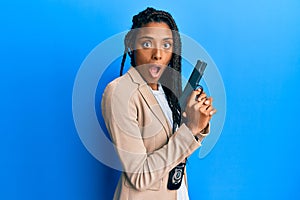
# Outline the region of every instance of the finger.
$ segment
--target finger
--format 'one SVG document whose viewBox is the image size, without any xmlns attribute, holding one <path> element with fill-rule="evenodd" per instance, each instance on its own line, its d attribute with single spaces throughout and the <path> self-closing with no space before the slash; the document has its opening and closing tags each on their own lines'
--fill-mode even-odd
<svg viewBox="0 0 300 200">
<path fill-rule="evenodd" d="M 201 105 L 200 106 L 206 105 L 204 103 L 206 100 L 206 98 L 204 98 L 200 100 L 199 98 L 197 103 Z"/>
<path fill-rule="evenodd" d="M 206 99 L 204 102 L 205 105 L 211 105 L 213 100 L 213 98 L 211 97 L 207 98 Z"/>
<path fill-rule="evenodd" d="M 216 111 L 215 108 L 211 105 L 207 105 L 209 106 L 202 106 L 200 109 L 200 111 L 207 115 L 210 115 L 211 113 L 212 110 L 213 112 L 212 113 L 213 115 Z"/>
<path fill-rule="evenodd" d="M 201 85 L 197 85 L 195 89 L 196 90 L 200 90 L 201 93 L 203 91 L 203 87 Z"/>
<path fill-rule="evenodd" d="M 193 110 L 198 111 L 200 110 L 203 105 L 203 103 L 199 102 L 197 102 L 192 106 Z"/>
<path fill-rule="evenodd" d="M 202 86 L 200 86 L 196 88 L 195 91 L 199 91 L 200 93 L 200 95 L 203 91 L 203 90 Z"/>
<path fill-rule="evenodd" d="M 214 109 L 212 105 L 209 105 L 206 110 L 208 113 Z"/>
<path fill-rule="evenodd" d="M 210 116 L 214 115 L 217 111 L 216 109 L 212 109 L 209 113 Z"/>
<path fill-rule="evenodd" d="M 185 119 L 187 116 L 186 112 L 183 112 L 182 115 Z"/>
<path fill-rule="evenodd" d="M 199 109 L 202 114 L 207 115 L 210 113 L 208 112 L 206 111 L 210 108 L 208 107 L 212 107 L 209 105 L 203 105 L 202 103 L 202 105 Z"/>
<path fill-rule="evenodd" d="M 191 94 L 187 101 L 187 106 L 189 106 L 189 107 L 195 103 L 195 98 L 196 100 L 197 95 L 199 95 L 201 91 L 200 89 L 197 90 L 192 91 L 192 93 Z"/>
<path fill-rule="evenodd" d="M 207 95 L 204 93 L 203 93 L 197 97 L 197 99 L 199 102 L 206 99 Z"/>
<path fill-rule="evenodd" d="M 208 99 L 206 99 L 203 104 L 208 106 L 211 105 L 211 101 Z"/>
</svg>

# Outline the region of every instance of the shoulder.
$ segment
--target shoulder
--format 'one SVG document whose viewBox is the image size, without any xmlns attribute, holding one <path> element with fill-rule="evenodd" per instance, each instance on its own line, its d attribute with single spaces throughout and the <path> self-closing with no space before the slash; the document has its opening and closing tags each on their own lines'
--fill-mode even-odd
<svg viewBox="0 0 300 200">
<path fill-rule="evenodd" d="M 138 85 L 133 81 L 128 73 L 127 73 L 122 76 L 114 80 L 107 85 L 102 96 L 101 106 L 104 119 L 111 121 L 111 122 L 116 121 L 121 121 L 127 118 L 131 114 L 136 113 L 136 103 L 138 99 L 139 95 Z"/>
<path fill-rule="evenodd" d="M 103 96 L 104 97 L 108 95 L 108 96 L 115 95 L 119 96 L 120 95 L 124 92 L 129 92 L 137 89 L 138 88 L 137 84 L 134 83 L 128 73 L 127 73 L 122 76 L 115 79 L 109 83 L 106 87 L 104 91 Z"/>
<path fill-rule="evenodd" d="M 107 95 L 112 96 L 110 95 L 125 97 L 123 96 L 131 95 L 137 92 L 139 87 L 140 87 L 147 84 L 135 68 L 131 67 L 128 71 L 127 73 L 122 76 L 117 78 L 111 82 L 107 85 L 103 95 L 105 96 Z"/>
<path fill-rule="evenodd" d="M 118 109 L 122 109 L 126 107 L 128 107 L 129 102 L 133 103 L 132 101 L 134 97 L 139 96 L 138 93 L 139 95 L 138 89 L 139 85 L 132 80 L 132 78 L 129 73 L 127 73 L 122 76 L 115 79 L 107 85 L 102 96 L 102 108 L 103 106 L 107 107 L 111 107 L 111 105 L 117 106 Z"/>
</svg>

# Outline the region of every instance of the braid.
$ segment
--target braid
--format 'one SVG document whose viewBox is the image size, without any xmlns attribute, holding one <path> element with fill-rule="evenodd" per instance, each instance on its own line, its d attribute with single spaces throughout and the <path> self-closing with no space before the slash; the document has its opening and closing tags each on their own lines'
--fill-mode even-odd
<svg viewBox="0 0 300 200">
<path fill-rule="evenodd" d="M 163 86 L 162 86 L 165 93 L 168 104 L 172 112 L 173 124 L 173 132 L 175 132 L 178 126 L 179 127 L 181 123 L 181 108 L 178 100 L 174 93 L 167 87 Z"/>
<path fill-rule="evenodd" d="M 124 52 L 122 59 L 120 72 L 120 76 L 122 76 L 123 72 L 123 70 L 126 58 L 126 52 Z"/>
<path fill-rule="evenodd" d="M 163 86 L 167 99 L 168 103 L 173 114 L 173 122 L 180 126 L 181 118 L 181 110 L 180 106 L 178 102 L 178 97 L 181 96 L 182 91 L 181 69 L 181 47 L 182 45 L 180 36 L 178 32 L 178 28 L 172 16 L 167 12 L 148 7 L 148 8 L 134 16 L 132 20 L 132 26 L 130 31 L 126 35 L 124 40 L 124 44 L 125 48 L 121 65 L 120 75 L 122 75 L 127 53 L 131 59 L 131 66 L 135 67 L 134 55 L 135 51 L 134 49 L 129 47 L 133 47 L 135 36 L 137 33 L 137 29 L 142 27 L 146 24 L 152 22 L 164 22 L 169 26 L 172 31 L 174 47 L 171 60 L 169 66 L 161 76 L 160 81 Z"/>
<path fill-rule="evenodd" d="M 127 52 L 128 54 L 131 59 L 131 65 L 134 66 L 135 66 L 134 57 L 133 58 L 133 53 L 134 52 L 130 51 L 130 47 L 132 43 L 134 35 L 137 32 L 134 30 L 132 30 L 128 32 L 125 37 L 124 41 L 124 45 L 125 47 L 123 56 L 121 64 L 120 75 L 121 77 L 123 73 L 124 64 L 125 65 L 126 58 Z"/>
</svg>

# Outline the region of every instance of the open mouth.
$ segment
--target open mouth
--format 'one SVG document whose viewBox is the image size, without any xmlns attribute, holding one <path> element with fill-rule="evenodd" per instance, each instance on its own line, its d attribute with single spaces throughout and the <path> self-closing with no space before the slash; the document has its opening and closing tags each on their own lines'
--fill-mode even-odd
<svg viewBox="0 0 300 200">
<path fill-rule="evenodd" d="M 154 78 L 158 78 L 160 76 L 161 66 L 157 65 L 151 65 L 151 68 L 150 66 L 149 71 L 152 77 Z"/>
</svg>

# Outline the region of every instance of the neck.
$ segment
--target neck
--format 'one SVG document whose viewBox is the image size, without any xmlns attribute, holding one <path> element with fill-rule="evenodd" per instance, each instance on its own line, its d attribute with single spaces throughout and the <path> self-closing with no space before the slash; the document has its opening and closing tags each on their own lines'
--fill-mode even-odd
<svg viewBox="0 0 300 200">
<path fill-rule="evenodd" d="M 148 83 L 148 84 L 152 89 L 153 90 L 158 90 L 158 84 L 156 83 Z"/>
</svg>

